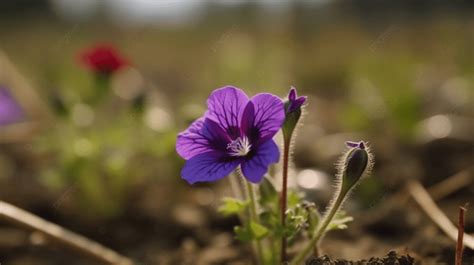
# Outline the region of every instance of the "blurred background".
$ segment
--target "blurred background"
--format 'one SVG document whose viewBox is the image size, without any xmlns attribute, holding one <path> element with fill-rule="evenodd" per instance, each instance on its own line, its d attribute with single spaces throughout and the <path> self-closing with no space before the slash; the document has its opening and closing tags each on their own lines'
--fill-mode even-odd
<svg viewBox="0 0 474 265">
<path fill-rule="evenodd" d="M 309 99 L 295 145 L 291 184 L 324 210 L 332 192 L 336 161 L 345 148 L 345 140 L 367 140 L 376 158 L 372 176 L 363 181 L 347 204 L 346 211 L 355 218 L 347 230 L 330 233 L 322 250 L 336 258 L 359 259 L 383 255 L 392 249 L 407 252 L 423 261 L 452 263 L 455 244 L 440 231 L 410 199 L 402 199 L 407 181 L 418 180 L 426 187 L 438 187 L 430 190 L 447 216 L 455 223 L 458 207 L 474 199 L 474 3 L 470 1 L 347 1 L 223 0 L 219 1 L 175 0 L 158 1 L 146 0 L 2 0 L 0 4 L 0 199 L 95 240 L 143 264 L 250 264 L 249 250 L 233 238 L 232 227 L 238 223 L 237 218 L 220 216 L 216 211 L 222 196 L 229 195 L 228 180 L 190 186 L 179 177 L 184 162 L 175 152 L 175 136 L 206 110 L 205 100 L 212 90 L 227 85 L 236 85 L 251 95 L 261 92 L 270 92 L 285 98 L 291 84 Z M 10 223 L 0 221 L 0 264 L 97 264 L 86 257 L 40 238 Z M 98 45 L 112 47 L 127 63 L 116 71 L 97 74 L 81 59 L 85 51 Z M 466 232 L 474 232 L 474 213 L 467 211 Z M 439 191 L 439 182 L 451 180 L 448 192 Z M 474 262 L 474 251 L 466 249 L 465 260 Z M 279 177 L 280 166 L 276 166 L 271 172 Z"/>
</svg>

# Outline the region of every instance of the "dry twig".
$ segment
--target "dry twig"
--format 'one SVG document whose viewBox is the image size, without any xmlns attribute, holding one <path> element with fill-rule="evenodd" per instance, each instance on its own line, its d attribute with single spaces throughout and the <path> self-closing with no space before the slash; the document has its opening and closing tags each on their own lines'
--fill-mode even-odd
<svg viewBox="0 0 474 265">
<path fill-rule="evenodd" d="M 465 223 L 464 218 L 465 220 L 465 214 L 466 208 L 464 207 L 459 207 L 458 227 L 458 236 L 457 240 L 456 249 L 455 264 L 457 265 L 461 265 L 462 263 L 463 243 L 464 227 Z"/>
<path fill-rule="evenodd" d="M 0 144 L 5 143 L 12 143 L 25 142 L 29 140 L 37 133 L 40 128 L 40 123 L 31 121 L 29 122 L 24 122 L 16 124 L 10 125 L 0 130 Z"/>
<path fill-rule="evenodd" d="M 471 176 L 472 169 L 467 169 L 459 172 L 432 186 L 427 189 L 434 201 L 437 201 L 464 187 L 467 186 L 474 181 L 472 174 Z"/>
<path fill-rule="evenodd" d="M 427 190 L 433 200 L 438 201 L 468 185 L 474 181 L 472 174 L 474 167 L 459 172 L 430 187 Z M 365 214 L 357 218 L 365 218 L 367 222 L 374 222 L 385 218 L 393 209 L 397 208 L 401 205 L 404 205 L 410 199 L 410 195 L 407 189 L 408 184 L 405 188 L 401 189 L 387 198 L 383 197 L 385 203 L 378 203 L 369 214 Z"/>
<path fill-rule="evenodd" d="M 47 237 L 53 240 L 92 257 L 105 264 L 122 265 L 134 265 L 133 261 L 125 257 L 124 257 L 112 250 L 107 248 L 100 244 L 50 222 L 43 219 L 8 203 L 0 201 L 0 218 L 10 222 L 44 234 Z"/>
<path fill-rule="evenodd" d="M 458 230 L 449 219 L 439 208 L 430 196 L 424 187 L 417 180 L 413 180 L 409 182 L 408 186 L 410 194 L 419 205 L 422 209 L 432 220 L 446 235 L 456 242 L 457 238 Z M 463 241 L 464 245 L 469 248 L 474 250 L 474 237 L 467 234 L 463 233 L 464 240 Z"/>
</svg>

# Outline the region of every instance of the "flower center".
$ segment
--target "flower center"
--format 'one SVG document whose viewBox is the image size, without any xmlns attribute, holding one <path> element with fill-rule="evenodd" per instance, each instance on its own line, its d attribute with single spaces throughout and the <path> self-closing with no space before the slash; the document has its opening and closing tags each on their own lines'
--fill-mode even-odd
<svg viewBox="0 0 474 265">
<path fill-rule="evenodd" d="M 229 150 L 229 154 L 232 156 L 246 156 L 250 151 L 252 146 L 249 141 L 247 137 L 243 136 L 243 138 L 239 137 L 234 140 L 227 145 L 227 149 Z"/>
</svg>

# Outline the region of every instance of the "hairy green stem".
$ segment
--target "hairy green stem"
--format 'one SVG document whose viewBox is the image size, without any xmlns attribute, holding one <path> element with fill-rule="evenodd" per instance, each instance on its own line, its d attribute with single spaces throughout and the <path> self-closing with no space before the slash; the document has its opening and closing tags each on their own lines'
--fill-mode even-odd
<svg viewBox="0 0 474 265">
<path fill-rule="evenodd" d="M 247 195 L 250 200 L 250 220 L 258 224 L 260 224 L 259 216 L 257 210 L 257 202 L 255 197 L 255 193 L 253 187 L 253 186 L 250 182 L 246 181 L 247 187 Z M 256 239 L 256 249 L 257 259 L 259 264 L 264 264 L 264 260 L 263 253 L 262 243 L 260 239 Z"/>
<path fill-rule="evenodd" d="M 242 186 L 240 182 L 242 179 L 238 173 L 234 172 L 228 179 L 229 179 L 230 187 L 231 187 L 232 195 L 237 199 L 243 200 L 244 194 L 243 196 Z"/>
<path fill-rule="evenodd" d="M 319 241 L 325 233 L 328 226 L 340 208 L 343 202 L 345 197 L 347 194 L 347 190 L 343 190 L 342 187 L 335 201 L 331 205 L 321 224 L 318 228 L 316 232 L 306 247 L 291 261 L 290 265 L 298 265 L 302 264 L 303 259 L 308 256 L 311 251 L 311 249 L 315 248 L 317 252 L 317 248 Z"/>
</svg>

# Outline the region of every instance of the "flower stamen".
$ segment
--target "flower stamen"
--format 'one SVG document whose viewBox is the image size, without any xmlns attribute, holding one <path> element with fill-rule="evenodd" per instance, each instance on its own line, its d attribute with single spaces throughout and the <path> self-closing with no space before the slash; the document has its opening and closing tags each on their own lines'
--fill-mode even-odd
<svg viewBox="0 0 474 265">
<path fill-rule="evenodd" d="M 250 151 L 252 146 L 246 136 L 242 136 L 244 137 L 239 137 L 234 140 L 227 145 L 227 149 L 229 150 L 229 154 L 232 156 L 246 156 Z"/>
</svg>

